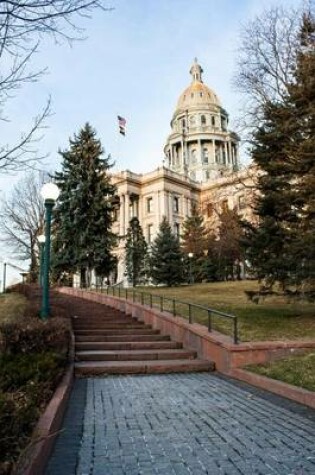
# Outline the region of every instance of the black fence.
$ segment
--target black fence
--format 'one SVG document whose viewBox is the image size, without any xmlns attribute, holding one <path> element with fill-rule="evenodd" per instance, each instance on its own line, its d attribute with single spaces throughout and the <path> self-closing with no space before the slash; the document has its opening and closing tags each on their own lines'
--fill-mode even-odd
<svg viewBox="0 0 315 475">
<path fill-rule="evenodd" d="M 156 308 L 163 312 L 167 312 L 174 316 L 179 316 L 187 319 L 190 324 L 195 323 L 199 323 L 207 326 L 209 333 L 214 329 L 221 333 L 226 334 L 232 337 L 235 344 L 239 344 L 238 327 L 238 320 L 237 316 L 222 312 L 205 306 L 184 301 L 169 297 L 136 290 L 133 288 L 124 288 L 120 286 L 109 286 L 103 287 L 95 285 L 94 290 L 114 296 L 149 306 L 151 308 Z"/>
</svg>

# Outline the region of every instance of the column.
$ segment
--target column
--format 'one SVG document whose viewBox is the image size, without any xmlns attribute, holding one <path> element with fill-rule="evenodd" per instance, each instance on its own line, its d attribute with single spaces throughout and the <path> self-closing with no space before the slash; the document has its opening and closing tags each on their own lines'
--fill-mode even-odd
<svg viewBox="0 0 315 475">
<path fill-rule="evenodd" d="M 120 216 L 119 225 L 119 234 L 120 236 L 124 235 L 125 223 L 125 195 L 123 194 L 121 195 L 120 196 L 120 203 L 119 218 Z"/>
<path fill-rule="evenodd" d="M 232 150 L 231 143 L 230 139 L 228 143 L 229 153 L 229 159 L 228 161 L 230 165 L 232 161 Z"/>
<path fill-rule="evenodd" d="M 170 144 L 170 152 L 171 160 L 171 164 L 172 168 L 174 165 L 174 161 L 173 150 L 173 146 L 174 145 Z"/>
<path fill-rule="evenodd" d="M 224 145 L 225 157 L 225 166 L 228 162 L 228 155 L 227 148 L 227 144 L 225 141 Z"/>
<path fill-rule="evenodd" d="M 125 219 L 124 234 L 126 234 L 129 226 L 129 203 L 129 195 L 128 191 L 125 195 Z"/>
<path fill-rule="evenodd" d="M 173 220 L 173 204 L 172 199 L 173 197 L 171 192 L 168 192 L 168 201 L 169 217 L 169 223 L 171 226 L 172 228 Z"/>
<path fill-rule="evenodd" d="M 199 158 L 199 163 L 201 163 L 202 165 L 203 161 L 203 157 L 202 150 L 201 140 L 199 138 L 198 141 L 198 148 L 199 154 L 198 152 Z"/>
<path fill-rule="evenodd" d="M 215 141 L 216 140 L 212 139 L 212 162 L 215 163 L 216 163 L 215 152 Z"/>
</svg>

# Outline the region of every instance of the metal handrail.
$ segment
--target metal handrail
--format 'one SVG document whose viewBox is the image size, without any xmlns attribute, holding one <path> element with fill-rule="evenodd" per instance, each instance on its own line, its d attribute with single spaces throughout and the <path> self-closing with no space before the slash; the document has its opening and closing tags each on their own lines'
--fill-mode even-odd
<svg viewBox="0 0 315 475">
<path fill-rule="evenodd" d="M 189 324 L 194 324 L 193 309 L 197 309 L 207 312 L 208 332 L 212 333 L 213 323 L 213 315 L 234 321 L 233 322 L 233 338 L 234 344 L 239 344 L 238 327 L 238 317 L 234 315 L 217 310 L 206 306 L 185 301 L 161 295 L 149 293 L 148 292 L 136 291 L 133 287 L 129 291 L 126 287 L 122 293 L 120 287 L 118 295 L 121 299 L 121 293 L 126 294 L 122 297 L 127 300 L 130 298 L 133 302 L 137 302 L 136 295 L 140 296 L 139 302 L 143 305 L 149 305 L 151 308 L 154 307 L 154 297 L 158 303 L 157 306 L 161 312 L 168 311 L 165 305 L 166 301 L 171 302 L 171 308 L 170 313 L 176 316 L 178 305 L 186 305 L 188 308 L 188 320 Z M 101 287 L 96 286 L 96 290 L 104 291 L 108 294 L 112 294 L 113 296 L 117 296 L 117 289 L 113 286 L 107 286 L 106 289 Z M 149 299 L 147 303 L 145 299 L 146 295 Z"/>
</svg>

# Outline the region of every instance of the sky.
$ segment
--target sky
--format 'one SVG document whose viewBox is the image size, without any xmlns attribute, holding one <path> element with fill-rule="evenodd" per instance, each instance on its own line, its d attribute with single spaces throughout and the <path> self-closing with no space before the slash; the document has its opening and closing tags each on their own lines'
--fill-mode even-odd
<svg viewBox="0 0 315 475">
<path fill-rule="evenodd" d="M 81 19 L 78 24 L 85 28 L 86 39 L 69 44 L 65 42 L 57 44 L 51 39 L 45 39 L 33 60 L 33 69 L 47 67 L 47 72 L 37 83 L 24 86 L 7 105 L 6 112 L 11 122 L 2 125 L 2 136 L 12 144 L 21 131 L 26 130 L 32 118 L 43 108 L 50 95 L 53 115 L 48 119 L 42 140 L 38 145 L 40 155 L 49 154 L 42 166 L 52 171 L 60 167 L 59 149 L 67 149 L 70 138 L 88 121 L 95 128 L 107 154 L 111 154 L 115 164 L 114 170 L 129 170 L 139 173 L 148 172 L 161 165 L 163 158 L 163 148 L 170 129 L 170 121 L 180 94 L 190 83 L 189 69 L 196 56 L 204 71 L 203 81 L 216 92 L 230 116 L 230 128 L 240 114 L 240 97 L 233 85 L 240 31 L 241 26 L 269 7 L 284 4 L 283 0 L 107 0 L 107 6 L 113 10 L 94 12 L 92 19 Z M 20 173 L 13 175 L 0 175 L 0 200 L 9 196 L 11 189 L 24 174 Z M 127 132 L 125 138 L 118 133 L 117 114 L 127 119 Z M 0 259 L 7 259 L 7 250 L 0 243 Z M 299 6 L 300 2 L 296 0 L 286 0 L 285 5 Z"/>
</svg>

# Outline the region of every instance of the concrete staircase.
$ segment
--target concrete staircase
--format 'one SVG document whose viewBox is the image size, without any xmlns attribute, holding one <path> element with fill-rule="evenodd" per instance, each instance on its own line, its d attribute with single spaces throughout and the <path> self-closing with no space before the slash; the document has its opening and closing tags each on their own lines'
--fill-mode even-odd
<svg viewBox="0 0 315 475">
<path fill-rule="evenodd" d="M 161 335 L 159 330 L 154 330 L 149 326 L 117 310 L 104 306 L 104 314 L 100 316 L 73 317 L 73 326 L 75 337 L 75 372 L 77 376 L 82 376 L 106 374 L 125 374 L 164 373 L 210 371 L 214 370 L 214 363 L 198 359 L 196 352 L 184 349 L 181 343 L 171 341 L 170 337 Z"/>
</svg>

